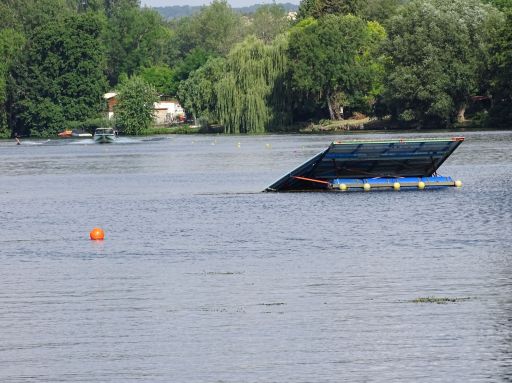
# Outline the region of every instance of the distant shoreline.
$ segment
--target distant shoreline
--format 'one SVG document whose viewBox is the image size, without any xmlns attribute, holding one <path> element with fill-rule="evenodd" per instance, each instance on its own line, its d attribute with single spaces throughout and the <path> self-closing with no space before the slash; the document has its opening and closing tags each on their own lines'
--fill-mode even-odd
<svg viewBox="0 0 512 383">
<path fill-rule="evenodd" d="M 170 6 L 149 7 L 153 9 L 158 12 L 161 16 L 167 20 L 171 20 L 191 16 L 198 12 L 206 6 L 202 5 L 196 6 L 184 5 L 176 5 Z M 267 3 L 265 4 L 255 4 L 250 6 L 240 7 L 232 7 L 233 10 L 241 14 L 251 14 L 255 12 L 259 7 L 267 5 L 273 5 L 274 3 Z M 299 5 L 286 2 L 284 3 L 276 3 L 275 4 L 283 7 L 286 12 L 297 12 Z"/>
</svg>

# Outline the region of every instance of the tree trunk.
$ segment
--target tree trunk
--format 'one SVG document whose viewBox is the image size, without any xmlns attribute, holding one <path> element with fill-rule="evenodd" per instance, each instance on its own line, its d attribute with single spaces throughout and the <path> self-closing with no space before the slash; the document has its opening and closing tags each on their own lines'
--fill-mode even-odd
<svg viewBox="0 0 512 383">
<path fill-rule="evenodd" d="M 327 97 L 328 106 L 331 120 L 341 120 L 343 119 L 342 112 L 342 107 L 338 101 L 336 95 L 337 94 L 333 94 L 329 93 Z"/>
<path fill-rule="evenodd" d="M 466 103 L 464 103 L 459 106 L 459 107 L 457 115 L 457 122 L 459 123 L 463 123 L 466 121 L 465 118 L 465 111 L 467 106 Z"/>
<path fill-rule="evenodd" d="M 332 104 L 332 100 L 330 94 L 328 94 L 327 99 L 328 106 L 330 117 L 331 120 L 335 120 L 334 109 Z"/>
</svg>

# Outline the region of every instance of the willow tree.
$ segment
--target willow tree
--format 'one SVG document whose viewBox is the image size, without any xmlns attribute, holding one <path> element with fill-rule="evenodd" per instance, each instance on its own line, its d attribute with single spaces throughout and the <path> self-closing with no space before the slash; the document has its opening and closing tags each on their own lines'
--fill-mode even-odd
<svg viewBox="0 0 512 383">
<path fill-rule="evenodd" d="M 283 93 L 286 89 L 283 84 L 287 66 L 286 51 L 287 42 L 284 37 L 278 38 L 272 45 L 267 45 L 252 35 L 233 49 L 227 57 L 224 76 L 217 84 L 216 88 L 217 100 L 217 114 L 220 122 L 224 125 L 226 133 L 262 133 L 285 121 L 287 114 L 282 111 L 286 109 L 286 105 L 282 104 L 287 98 L 283 95 L 279 98 L 276 93 Z M 282 105 L 275 104 L 278 100 Z"/>
</svg>

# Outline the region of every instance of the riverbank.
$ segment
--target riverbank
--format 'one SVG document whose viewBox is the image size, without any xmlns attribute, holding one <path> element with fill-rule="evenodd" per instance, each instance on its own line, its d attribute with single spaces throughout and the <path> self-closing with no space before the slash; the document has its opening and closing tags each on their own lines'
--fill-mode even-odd
<svg viewBox="0 0 512 383">
<path fill-rule="evenodd" d="M 467 120 L 462 123 L 456 123 L 446 128 L 440 127 L 421 127 L 416 124 L 409 124 L 399 123 L 388 118 L 380 119 L 363 116 L 359 118 L 354 118 L 337 121 L 327 120 L 321 120 L 317 122 L 304 122 L 272 131 L 268 134 L 310 134 L 333 133 L 349 133 L 388 132 L 405 132 L 420 131 L 424 132 L 443 131 L 475 131 L 506 130 L 508 129 L 497 129 L 486 125 L 480 120 Z M 206 127 L 202 127 L 189 125 L 182 125 L 169 127 L 155 126 L 147 130 L 143 135 L 168 134 L 224 134 L 223 127 L 218 124 Z"/>
<path fill-rule="evenodd" d="M 502 128 L 500 129 L 483 124 L 481 121 L 467 120 L 461 123 L 455 123 L 447 128 L 439 127 L 421 127 L 416 124 L 407 124 L 399 123 L 390 119 L 379 119 L 366 117 L 364 118 L 335 121 L 325 120 L 318 123 L 312 123 L 299 129 L 297 133 L 312 134 L 324 133 L 357 132 L 366 133 L 374 131 L 400 132 L 423 131 L 421 132 L 444 131 L 480 131 L 507 130 L 512 129 L 512 125 L 507 129 Z"/>
<path fill-rule="evenodd" d="M 173 134 L 219 134 L 224 132 L 223 126 L 219 125 L 213 125 L 206 127 L 199 126 L 186 124 L 174 126 L 153 126 L 144 131 L 143 135 Z"/>
<path fill-rule="evenodd" d="M 365 117 L 363 118 L 348 119 L 337 121 L 325 120 L 321 120 L 317 122 L 304 122 L 274 130 L 262 134 L 329 134 L 350 133 L 350 134 L 378 132 L 426 132 L 449 131 L 481 131 L 512 130 L 512 125 L 507 128 L 498 128 L 489 126 L 480 121 L 468 120 L 463 123 L 456 123 L 448 127 L 420 127 L 415 124 L 401 124 L 389 119 L 380 119 Z M 205 127 L 186 124 L 171 126 L 153 126 L 141 132 L 140 136 L 161 135 L 174 134 L 178 135 L 201 134 L 224 134 L 223 125 L 215 124 Z M 33 136 L 30 138 L 58 138 L 58 136 Z M 0 135 L 0 138 L 8 139 L 13 137 L 9 134 L 5 134 L 4 136 Z M 87 129 L 86 131 L 93 133 L 95 129 Z M 30 136 L 23 136 L 20 138 L 27 138 Z"/>
</svg>

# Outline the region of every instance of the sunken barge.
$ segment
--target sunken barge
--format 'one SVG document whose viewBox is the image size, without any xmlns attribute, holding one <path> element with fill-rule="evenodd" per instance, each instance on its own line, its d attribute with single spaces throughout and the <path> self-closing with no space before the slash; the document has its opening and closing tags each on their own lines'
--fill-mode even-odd
<svg viewBox="0 0 512 383">
<path fill-rule="evenodd" d="M 318 191 L 325 190 L 338 191 L 384 189 L 400 190 L 401 188 L 418 189 L 446 187 L 462 187 L 461 181 L 455 181 L 451 177 L 441 176 L 437 173 L 439 168 L 464 140 L 463 136 L 452 138 L 401 139 L 393 140 L 349 140 L 332 142 L 327 149 L 318 154 L 284 176 L 264 190 L 270 192 L 303 191 Z"/>
</svg>

